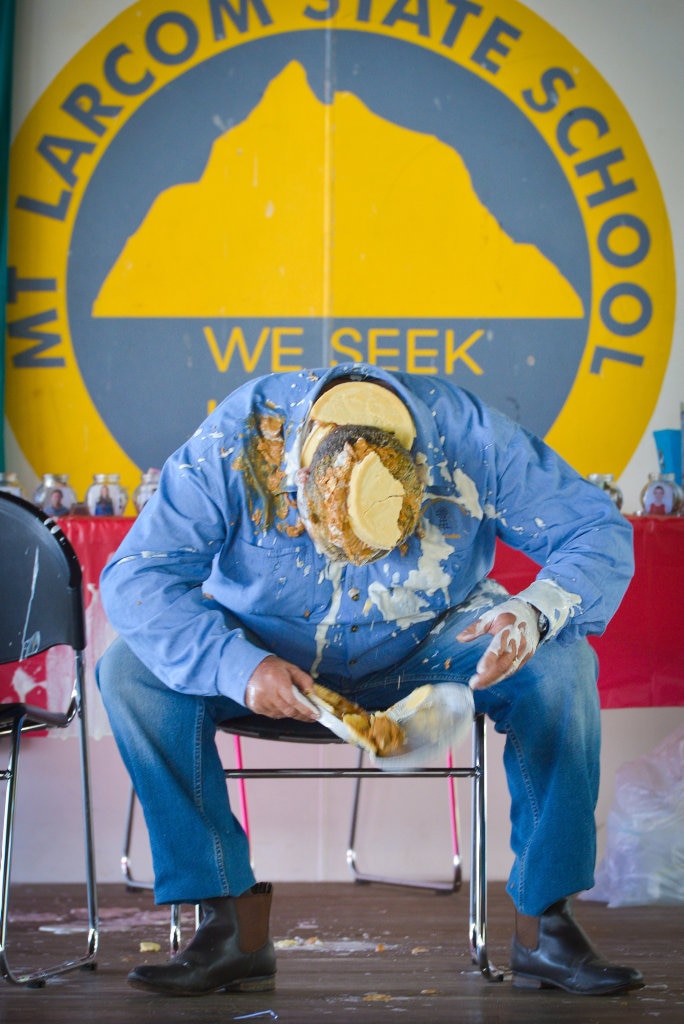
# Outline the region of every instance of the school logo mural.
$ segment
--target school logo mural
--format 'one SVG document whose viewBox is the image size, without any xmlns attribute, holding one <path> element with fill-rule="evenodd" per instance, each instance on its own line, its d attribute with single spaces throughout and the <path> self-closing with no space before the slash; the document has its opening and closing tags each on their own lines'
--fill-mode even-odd
<svg viewBox="0 0 684 1024">
<path fill-rule="evenodd" d="M 26 120 L 12 148 L 7 356 L 7 416 L 35 472 L 68 472 L 81 491 L 95 472 L 120 472 L 129 483 L 180 444 L 218 400 L 253 374 L 361 360 L 400 370 L 446 375 L 541 435 L 582 472 L 622 472 L 647 424 L 666 370 L 674 313 L 674 268 L 667 216 L 649 157 L 623 106 L 592 66 L 555 30 L 514 0 L 177 0 L 141 0 L 112 21 L 58 75 Z"/>
</svg>

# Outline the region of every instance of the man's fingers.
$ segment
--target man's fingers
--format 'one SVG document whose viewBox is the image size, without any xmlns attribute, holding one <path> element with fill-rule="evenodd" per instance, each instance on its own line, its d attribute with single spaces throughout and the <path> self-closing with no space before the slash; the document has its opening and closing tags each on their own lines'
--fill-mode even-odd
<svg viewBox="0 0 684 1024">
<path fill-rule="evenodd" d="M 532 653 L 528 646 L 525 632 L 507 628 L 496 634 L 478 663 L 475 674 L 469 679 L 469 684 L 472 689 L 481 689 L 506 679 L 516 671 L 528 660 Z"/>
<path fill-rule="evenodd" d="M 463 630 L 457 636 L 457 640 L 467 642 L 472 640 L 487 633 L 495 634 L 505 627 L 513 624 L 515 620 L 515 616 L 510 612 L 499 613 L 494 610 L 485 614 L 476 620 Z"/>
<path fill-rule="evenodd" d="M 485 612 L 475 621 L 459 633 L 457 640 L 467 642 L 490 633 L 492 639 L 479 661 L 469 684 L 472 689 L 480 689 L 506 679 L 521 667 L 533 654 L 539 642 L 538 611 L 522 599 L 514 597 Z"/>
<path fill-rule="evenodd" d="M 461 642 L 468 642 L 482 635 L 486 631 L 486 626 L 480 618 L 463 630 L 457 635 L 456 639 Z"/>
<path fill-rule="evenodd" d="M 317 715 L 314 709 L 310 709 L 295 696 L 294 687 L 306 693 L 313 685 L 311 678 L 296 666 L 274 656 L 268 656 L 257 666 L 248 683 L 245 693 L 245 704 L 251 711 L 273 718 L 282 718 L 289 717 L 307 721 L 316 720 Z"/>
<path fill-rule="evenodd" d="M 477 664 L 476 672 L 469 682 L 472 689 L 489 685 L 502 678 L 507 671 L 512 667 L 517 651 L 510 646 L 510 631 L 506 630 L 495 635 Z"/>
</svg>

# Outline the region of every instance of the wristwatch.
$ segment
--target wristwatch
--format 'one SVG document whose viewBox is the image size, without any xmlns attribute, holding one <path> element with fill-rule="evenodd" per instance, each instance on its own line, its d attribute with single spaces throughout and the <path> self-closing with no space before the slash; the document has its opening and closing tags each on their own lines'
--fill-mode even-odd
<svg viewBox="0 0 684 1024">
<path fill-rule="evenodd" d="M 549 631 L 550 627 L 550 622 L 547 616 L 542 612 L 537 609 L 538 613 L 538 626 L 540 642 L 545 638 Z"/>
</svg>

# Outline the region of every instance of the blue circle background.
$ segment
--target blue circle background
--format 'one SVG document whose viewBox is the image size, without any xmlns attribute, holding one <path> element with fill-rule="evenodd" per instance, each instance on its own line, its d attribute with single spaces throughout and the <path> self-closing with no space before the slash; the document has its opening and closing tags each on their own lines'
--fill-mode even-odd
<svg viewBox="0 0 684 1024">
<path fill-rule="evenodd" d="M 129 236 L 139 228 L 157 194 L 176 184 L 200 179 L 216 137 L 247 117 L 261 99 L 268 84 L 293 59 L 305 66 L 310 86 L 323 103 L 337 91 L 351 91 L 377 115 L 400 126 L 434 136 L 455 149 L 466 162 L 476 194 L 515 242 L 533 244 L 556 266 L 578 293 L 586 311 L 582 320 L 520 319 L 387 320 L 374 317 L 372 326 L 453 328 L 461 341 L 483 328 L 476 359 L 485 372 L 479 377 L 459 362 L 451 378 L 543 438 L 560 412 L 575 379 L 587 338 L 591 293 L 589 253 L 583 221 L 573 193 L 552 151 L 520 110 L 496 88 L 463 67 L 426 49 L 384 36 L 347 30 L 313 31 L 288 33 L 248 42 L 218 54 L 182 74 L 146 100 L 114 136 L 91 177 L 77 213 L 71 243 L 67 277 L 67 306 L 72 342 L 82 378 L 109 432 L 140 469 L 160 464 L 205 418 L 208 398 L 220 399 L 251 376 L 239 366 L 221 374 L 211 356 L 202 330 L 209 325 L 224 343 L 235 321 L 217 318 L 93 318 L 92 304 Z M 332 355 L 327 341 L 334 328 L 348 324 L 363 332 L 364 320 L 295 321 L 305 328 L 303 343 L 309 366 L 327 365 Z M 252 340 L 273 320 L 238 321 Z M 266 355 L 253 374 L 268 373 L 271 368 Z"/>
</svg>

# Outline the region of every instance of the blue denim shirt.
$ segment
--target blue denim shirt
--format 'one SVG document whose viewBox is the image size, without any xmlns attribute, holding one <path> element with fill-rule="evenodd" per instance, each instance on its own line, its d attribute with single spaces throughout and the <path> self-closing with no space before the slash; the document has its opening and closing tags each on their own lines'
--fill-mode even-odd
<svg viewBox="0 0 684 1024">
<path fill-rule="evenodd" d="M 493 567 L 496 537 L 530 555 L 541 567 L 537 581 L 522 595 L 547 615 L 560 643 L 602 632 L 620 602 L 633 571 L 631 526 L 602 490 L 582 478 L 539 439 L 443 378 L 387 372 L 361 363 L 328 369 L 273 374 L 248 382 L 226 398 L 163 467 L 159 489 L 144 508 L 101 577 L 101 590 L 107 616 L 135 653 L 167 685 L 179 691 L 209 696 L 223 694 L 243 703 L 248 678 L 267 653 L 277 654 L 315 675 L 335 674 L 353 680 L 395 664 L 411 653 L 445 611 L 462 604 Z M 389 382 L 412 412 L 417 432 L 413 452 L 426 488 L 419 527 L 408 543 L 366 566 L 334 563 L 318 552 L 302 527 L 296 503 L 296 479 L 303 425 L 320 390 L 338 376 Z"/>
</svg>

